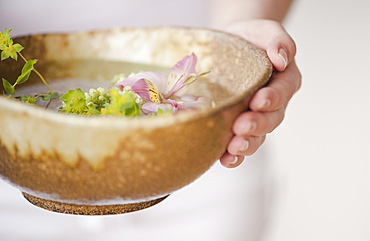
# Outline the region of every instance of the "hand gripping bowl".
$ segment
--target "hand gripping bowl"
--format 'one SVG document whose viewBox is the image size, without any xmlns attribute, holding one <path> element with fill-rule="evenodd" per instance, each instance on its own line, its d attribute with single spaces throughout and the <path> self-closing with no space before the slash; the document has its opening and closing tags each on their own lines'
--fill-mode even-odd
<svg viewBox="0 0 370 241">
<path fill-rule="evenodd" d="M 272 67 L 265 53 L 241 38 L 227 33 L 204 29 L 172 27 L 157 28 L 115 29 L 91 32 L 81 32 L 62 34 L 33 35 L 17 38 L 13 42 L 22 44 L 25 48 L 22 52 L 27 59 L 39 59 L 40 69 L 43 62 L 64 61 L 72 64 L 64 70 L 62 66 L 53 70 L 43 69 L 47 78 L 65 78 L 80 74 L 74 68 L 74 60 L 98 60 L 104 62 L 126 62 L 168 67 L 169 68 L 184 56 L 194 53 L 198 56 L 197 73 L 211 71 L 206 78 L 207 85 L 194 86 L 204 93 L 208 93 L 216 104 L 215 108 L 186 111 L 170 116 L 126 118 L 98 117 L 86 117 L 64 114 L 38 107 L 32 106 L 0 96 L 0 176 L 21 190 L 28 201 L 47 210 L 71 214 L 94 215 L 116 214 L 134 211 L 149 207 L 159 202 L 173 192 L 192 182 L 209 169 L 225 150 L 232 135 L 231 128 L 236 116 L 247 107 L 247 99 L 257 90 L 266 84 L 272 72 Z M 1 77 L 13 80 L 20 74 L 21 60 L 16 61 L 10 60 L 0 62 Z M 91 67 L 88 75 L 95 76 L 101 74 Z M 107 71 L 102 67 L 101 72 Z"/>
</svg>

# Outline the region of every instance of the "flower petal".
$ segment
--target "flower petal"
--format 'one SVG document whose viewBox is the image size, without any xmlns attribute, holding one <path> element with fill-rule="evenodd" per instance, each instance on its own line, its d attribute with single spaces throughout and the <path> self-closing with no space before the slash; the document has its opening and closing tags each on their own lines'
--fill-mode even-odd
<svg viewBox="0 0 370 241">
<path fill-rule="evenodd" d="M 132 91 L 137 94 L 143 99 L 149 101 L 151 101 L 150 90 L 149 92 L 150 87 L 149 83 L 144 79 L 141 79 L 137 81 L 132 85 Z"/>
<path fill-rule="evenodd" d="M 129 77 L 119 82 L 115 85 L 117 88 L 122 89 L 126 86 L 132 86 L 136 83 L 135 82 L 139 80 L 140 79 L 132 78 Z"/>
<path fill-rule="evenodd" d="M 160 94 L 158 91 L 158 90 L 154 84 L 150 81 L 146 79 L 141 79 L 137 81 L 136 81 L 134 85 L 132 87 L 132 91 L 139 95 L 142 99 L 153 102 L 154 103 L 160 103 Z"/>
<path fill-rule="evenodd" d="M 189 75 L 196 73 L 195 68 L 197 61 L 197 56 L 193 53 L 190 55 L 186 56 L 175 65 L 171 70 L 168 79 L 168 84 L 166 94 L 166 98 L 170 97 L 186 85 L 184 82 L 188 79 Z"/>
<path fill-rule="evenodd" d="M 183 101 L 178 107 L 179 111 L 190 109 L 196 109 L 211 108 L 212 106 L 212 102 L 209 98 L 203 97 L 196 97 L 196 100 L 188 100 L 188 95 L 185 99 L 181 98 L 182 102 Z"/>
<path fill-rule="evenodd" d="M 188 94 L 184 94 L 186 95 L 181 96 L 181 100 L 187 102 L 193 102 L 199 99 L 198 98 L 198 97 L 194 95 Z"/>
<path fill-rule="evenodd" d="M 174 114 L 175 113 L 178 111 L 178 108 L 168 103 L 164 103 L 158 104 L 150 102 L 149 102 L 142 104 L 142 110 L 144 114 L 156 114 L 158 113 L 160 109 L 165 113 L 166 113 L 169 111 Z"/>
<path fill-rule="evenodd" d="M 149 115 L 147 114 L 157 113 L 158 111 L 158 104 L 157 104 L 150 102 L 146 102 L 148 103 L 144 103 L 141 108 L 143 112 L 143 113 Z"/>
<path fill-rule="evenodd" d="M 156 87 L 160 93 L 164 93 L 166 89 L 167 85 L 167 80 L 165 75 L 161 72 L 142 72 L 140 73 L 131 75 L 127 78 L 118 83 L 117 83 L 116 87 L 123 89 L 124 86 L 133 86 L 138 80 L 142 79 L 146 79 L 152 82 Z"/>
<path fill-rule="evenodd" d="M 175 100 L 169 99 L 164 100 L 169 104 L 176 109 L 176 107 L 177 109 L 179 105 Z"/>
</svg>

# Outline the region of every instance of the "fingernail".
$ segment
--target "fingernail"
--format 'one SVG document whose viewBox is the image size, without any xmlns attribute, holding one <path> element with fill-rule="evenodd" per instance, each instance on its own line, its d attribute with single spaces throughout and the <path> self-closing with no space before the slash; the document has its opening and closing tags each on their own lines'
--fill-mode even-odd
<svg viewBox="0 0 370 241">
<path fill-rule="evenodd" d="M 243 152 L 247 150 L 249 146 L 249 142 L 250 141 L 247 140 L 243 141 L 243 143 L 239 149 L 240 152 Z"/>
<path fill-rule="evenodd" d="M 263 109 L 268 108 L 271 104 L 271 103 L 270 99 L 264 99 L 258 107 L 260 108 L 258 109 Z"/>
<path fill-rule="evenodd" d="M 252 121 L 253 122 L 247 122 L 247 123 L 244 129 L 244 132 L 247 133 L 251 132 L 255 130 L 257 126 L 256 122 Z"/>
<path fill-rule="evenodd" d="M 238 156 L 235 156 L 233 161 L 230 161 L 229 164 L 232 165 L 237 163 L 238 161 Z"/>
<path fill-rule="evenodd" d="M 284 64 L 284 69 L 287 67 L 288 63 L 288 56 L 286 51 L 282 48 L 280 49 L 279 50 L 279 54 L 278 52 L 279 57 L 283 60 Z"/>
</svg>

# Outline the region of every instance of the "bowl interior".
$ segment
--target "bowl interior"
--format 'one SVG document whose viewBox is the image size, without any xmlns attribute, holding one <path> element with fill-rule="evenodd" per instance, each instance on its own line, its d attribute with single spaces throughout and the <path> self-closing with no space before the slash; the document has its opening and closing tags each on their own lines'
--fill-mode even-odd
<svg viewBox="0 0 370 241">
<path fill-rule="evenodd" d="M 200 81 L 196 81 L 190 91 L 196 94 L 209 97 L 216 103 L 217 109 L 227 108 L 254 92 L 266 83 L 271 72 L 271 64 L 263 52 L 239 37 L 221 32 L 203 29 L 168 27 L 160 28 L 126 29 L 119 29 L 91 32 L 80 32 L 64 34 L 56 34 L 34 35 L 14 39 L 25 47 L 22 52 L 26 58 L 39 60 L 36 66 L 56 90 L 62 91 L 77 87 L 87 90 L 92 87 L 105 86 L 111 85 L 110 81 L 115 74 L 124 73 L 126 76 L 133 72 L 148 71 L 160 71 L 168 73 L 171 67 L 184 56 L 194 53 L 198 56 L 197 72 L 203 72 L 212 71 Z M 1 76 L 11 82 L 15 80 L 23 64 L 21 60 L 16 62 L 10 59 L 0 62 Z M 31 75 L 31 80 L 25 84 L 19 86 L 18 94 L 48 91 L 39 81 L 35 75 Z M 0 91 L 3 92 L 2 85 Z"/>
</svg>

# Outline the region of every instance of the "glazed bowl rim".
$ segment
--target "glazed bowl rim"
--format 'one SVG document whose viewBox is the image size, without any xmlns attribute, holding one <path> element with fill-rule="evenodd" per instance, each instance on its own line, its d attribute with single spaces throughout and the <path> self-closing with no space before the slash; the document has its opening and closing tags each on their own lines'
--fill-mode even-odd
<svg viewBox="0 0 370 241">
<path fill-rule="evenodd" d="M 20 38 L 29 36 L 46 35 L 65 35 L 91 33 L 106 32 L 118 30 L 133 30 L 138 29 L 143 30 L 147 29 L 152 30 L 159 30 L 168 29 L 175 30 L 177 29 L 182 30 L 205 31 L 227 35 L 245 42 L 247 45 L 251 45 L 261 53 L 269 64 L 263 70 L 264 72 L 258 80 L 253 81 L 251 86 L 238 95 L 234 95 L 213 108 L 207 108 L 189 111 L 183 111 L 173 115 L 165 115 L 152 117 L 146 116 L 135 117 L 131 118 L 106 116 L 85 116 L 61 113 L 53 111 L 47 110 L 41 107 L 28 105 L 8 98 L 4 96 L 0 95 L 0 105 L 5 106 L 13 111 L 30 114 L 35 117 L 37 117 L 54 122 L 58 122 L 66 124 L 101 127 L 106 127 L 110 129 L 118 128 L 121 129 L 137 129 L 139 128 L 152 129 L 169 125 L 180 122 L 199 119 L 208 116 L 216 115 L 223 111 L 241 103 L 246 98 L 265 85 L 271 77 L 273 69 L 265 51 L 258 48 L 240 36 L 218 30 L 208 28 L 169 26 L 164 26 L 160 27 L 139 27 L 115 28 L 87 31 L 74 31 L 62 33 L 41 33 L 18 36 L 15 38 Z"/>
</svg>

